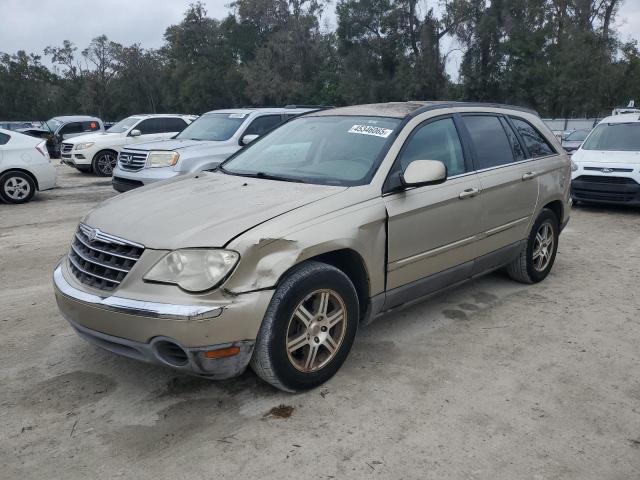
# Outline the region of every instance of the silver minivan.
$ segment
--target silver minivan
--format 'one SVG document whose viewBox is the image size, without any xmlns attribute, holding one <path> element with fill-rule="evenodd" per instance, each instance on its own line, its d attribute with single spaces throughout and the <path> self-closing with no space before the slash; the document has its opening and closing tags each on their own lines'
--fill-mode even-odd
<svg viewBox="0 0 640 480">
<path fill-rule="evenodd" d="M 249 144 L 215 170 L 185 175 L 109 199 L 82 219 L 68 253 L 54 269 L 55 293 L 61 312 L 81 337 L 115 353 L 213 379 L 235 377 L 250 366 L 263 379 L 282 390 L 299 391 L 320 385 L 336 373 L 349 354 L 358 327 L 386 313 L 493 270 L 504 268 L 513 279 L 526 283 L 541 282 L 550 272 L 557 252 L 559 236 L 570 215 L 571 162 L 556 139 L 533 110 L 497 105 L 437 102 L 402 102 L 356 106 L 313 112 L 294 119 Z"/>
</svg>

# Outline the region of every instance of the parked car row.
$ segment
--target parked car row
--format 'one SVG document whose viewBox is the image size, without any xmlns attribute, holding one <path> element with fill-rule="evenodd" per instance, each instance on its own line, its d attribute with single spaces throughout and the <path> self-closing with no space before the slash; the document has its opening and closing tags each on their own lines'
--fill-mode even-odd
<svg viewBox="0 0 640 480">
<path fill-rule="evenodd" d="M 44 141 L 18 132 L 0 128 L 0 197 L 4 202 L 13 204 L 24 203 L 30 200 L 36 192 L 53 188 L 56 181 L 56 172 L 54 166 L 50 162 L 50 158 Z"/>
</svg>

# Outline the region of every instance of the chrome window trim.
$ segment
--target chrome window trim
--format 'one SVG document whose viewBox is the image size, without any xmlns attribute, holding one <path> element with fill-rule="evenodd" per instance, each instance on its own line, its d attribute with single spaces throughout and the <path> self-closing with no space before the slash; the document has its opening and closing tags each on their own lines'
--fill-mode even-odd
<svg viewBox="0 0 640 480">
<path fill-rule="evenodd" d="M 192 320 L 201 320 L 215 318 L 222 314 L 224 307 L 218 306 L 184 305 L 143 301 L 114 296 L 103 297 L 80 290 L 69 284 L 62 274 L 62 265 L 63 261 L 56 266 L 53 275 L 54 284 L 59 293 L 67 297 L 89 305 L 90 306 L 125 314 L 157 318 L 187 321 Z"/>
</svg>

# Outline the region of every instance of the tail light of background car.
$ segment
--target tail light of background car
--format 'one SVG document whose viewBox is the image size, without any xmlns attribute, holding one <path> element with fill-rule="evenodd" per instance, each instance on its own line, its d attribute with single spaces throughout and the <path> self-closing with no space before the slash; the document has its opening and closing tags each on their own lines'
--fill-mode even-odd
<svg viewBox="0 0 640 480">
<path fill-rule="evenodd" d="M 40 143 L 35 147 L 38 152 L 42 154 L 48 161 L 50 161 L 50 157 L 46 148 L 46 141 L 44 141 Z"/>
</svg>

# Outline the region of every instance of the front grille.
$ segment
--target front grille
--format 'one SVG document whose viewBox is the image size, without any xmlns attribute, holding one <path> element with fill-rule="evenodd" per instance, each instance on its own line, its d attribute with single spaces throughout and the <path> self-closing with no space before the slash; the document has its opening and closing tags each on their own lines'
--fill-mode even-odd
<svg viewBox="0 0 640 480">
<path fill-rule="evenodd" d="M 621 185 L 638 185 L 632 178 L 623 177 L 603 176 L 583 175 L 576 178 L 574 181 L 580 181 L 594 183 L 616 184 Z"/>
<path fill-rule="evenodd" d="M 619 168 L 599 167 L 590 167 L 584 166 L 584 170 L 594 171 L 598 171 L 607 170 L 611 172 L 631 172 L 634 170 L 631 168 Z"/>
<path fill-rule="evenodd" d="M 121 169 L 131 171 L 136 171 L 140 170 L 145 167 L 147 156 L 147 152 L 125 152 L 120 153 L 118 157 L 119 165 Z"/>
<path fill-rule="evenodd" d="M 144 246 L 105 233 L 81 223 L 74 236 L 68 258 L 71 270 L 79 281 L 92 287 L 108 291 L 116 288 L 139 259 L 144 250 Z"/>
<path fill-rule="evenodd" d="M 64 153 L 70 153 L 73 148 L 73 144 L 63 142 L 61 146 L 61 152 Z"/>
</svg>

